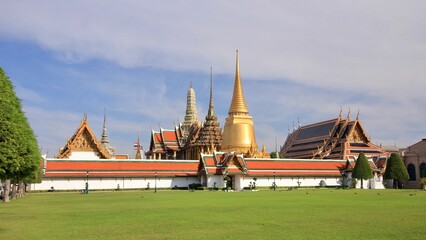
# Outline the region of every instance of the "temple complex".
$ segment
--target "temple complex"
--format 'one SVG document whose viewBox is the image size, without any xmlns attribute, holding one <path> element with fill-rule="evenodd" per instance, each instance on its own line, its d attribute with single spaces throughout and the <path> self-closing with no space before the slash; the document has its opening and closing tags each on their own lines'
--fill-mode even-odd
<svg viewBox="0 0 426 240">
<path fill-rule="evenodd" d="M 64 189 L 68 190 L 85 189 L 113 189 L 126 188 L 130 189 L 171 188 L 185 188 L 194 184 L 210 188 L 228 188 L 240 190 L 254 186 L 275 188 L 280 187 L 313 187 L 317 186 L 342 187 L 350 186 L 359 188 L 360 184 L 353 185 L 352 174 L 358 156 L 362 151 L 367 157 L 374 176 L 363 187 L 379 189 L 383 187 L 383 174 L 389 153 L 372 144 L 358 117 L 354 120 L 350 120 L 350 114 L 344 119 L 340 113 L 337 118 L 304 126 L 300 126 L 289 134 L 280 151 L 281 158 L 271 159 L 264 145 L 259 152 L 255 134 L 253 120 L 249 113 L 245 100 L 240 75 L 238 51 L 236 51 L 236 69 L 232 99 L 224 127 L 223 132 L 214 109 L 213 92 L 213 78 L 210 72 L 210 88 L 208 112 L 203 123 L 199 122 L 196 107 L 195 93 L 191 82 L 187 95 L 187 103 L 184 121 L 171 129 L 151 130 L 150 145 L 146 154 L 146 159 L 142 159 L 141 146 L 139 140 L 134 144 L 136 152 L 135 159 L 122 158 L 110 144 L 106 131 L 106 112 L 104 118 L 101 141 L 98 141 L 90 128 L 85 115 L 76 131 L 55 158 L 45 158 L 43 162 L 43 178 L 42 183 L 31 185 L 32 190 Z M 411 156 L 426 145 L 423 141 L 407 150 L 407 156 Z M 424 169 L 424 164 L 417 168 Z"/>
<path fill-rule="evenodd" d="M 249 113 L 245 100 L 241 81 L 240 74 L 238 54 L 238 49 L 236 55 L 236 69 L 233 93 L 232 101 L 228 113 L 228 117 L 225 124 L 223 134 L 223 139 L 221 147 L 224 152 L 235 152 L 238 154 L 243 154 L 249 157 L 255 157 L 259 155 L 258 147 L 256 141 L 253 120 Z"/>
</svg>

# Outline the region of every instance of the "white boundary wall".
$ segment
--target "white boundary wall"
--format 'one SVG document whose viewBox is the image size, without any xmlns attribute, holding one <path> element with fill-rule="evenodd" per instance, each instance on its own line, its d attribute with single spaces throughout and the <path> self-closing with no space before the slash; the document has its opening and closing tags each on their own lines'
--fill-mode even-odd
<svg viewBox="0 0 426 240">
<path fill-rule="evenodd" d="M 89 177 L 88 181 L 89 185 L 89 189 L 95 189 L 99 190 L 104 189 L 117 189 L 119 185 L 120 189 L 145 189 L 149 186 L 150 189 L 154 189 L 155 185 L 159 188 L 186 187 L 190 184 L 195 183 L 200 183 L 199 177 L 152 177 L 142 178 L 138 177 L 132 178 L 96 178 Z M 85 178 L 43 178 L 41 183 L 31 184 L 28 186 L 30 190 L 50 190 L 52 187 L 56 190 L 84 190 L 87 179 Z"/>
<path fill-rule="evenodd" d="M 337 187 L 342 185 L 342 177 L 275 177 L 276 187 L 315 187 L 320 186 L 321 180 L 325 181 L 325 186 L 332 187 Z M 241 175 L 231 176 L 229 177 L 233 177 L 233 182 L 234 190 L 241 190 L 245 187 L 249 187 L 254 181 L 252 176 L 245 176 Z M 211 175 L 207 177 L 207 187 L 211 189 L 214 185 L 214 182 L 216 182 L 216 187 L 221 188 L 225 185 L 222 175 Z M 266 177 L 262 177 L 256 176 L 256 186 L 261 187 L 272 187 L 274 180 L 274 176 Z"/>
<path fill-rule="evenodd" d="M 275 177 L 275 182 L 277 187 L 319 187 L 321 181 L 325 181 L 325 186 L 330 187 L 337 187 L 342 185 L 342 177 Z M 273 175 L 268 177 L 257 177 L 256 186 L 261 187 L 272 187 L 274 180 Z M 250 186 L 250 182 L 253 183 L 254 181 L 252 176 L 241 176 L 241 178 L 235 178 L 236 181 L 240 180 L 239 184 L 236 182 L 234 186 L 236 187 L 239 186 L 241 190 L 242 188 Z"/>
</svg>

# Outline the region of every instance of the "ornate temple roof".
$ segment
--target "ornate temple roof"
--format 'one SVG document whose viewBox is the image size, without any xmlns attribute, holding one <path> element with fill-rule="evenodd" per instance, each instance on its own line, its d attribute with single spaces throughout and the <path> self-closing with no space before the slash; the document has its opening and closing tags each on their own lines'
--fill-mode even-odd
<svg viewBox="0 0 426 240">
<path fill-rule="evenodd" d="M 202 154 L 201 157 L 198 169 L 199 174 L 214 175 L 230 174 L 229 175 L 241 174 L 253 176 L 265 176 L 290 177 L 297 176 L 340 177 L 347 164 L 348 160 L 328 160 L 306 159 L 271 159 L 245 158 L 241 155 L 237 155 L 233 153 L 218 152 L 214 152 L 214 154 Z M 353 160 L 350 164 L 354 165 Z"/>
<path fill-rule="evenodd" d="M 71 138 L 67 142 L 65 146 L 58 152 L 57 158 L 69 158 L 73 151 L 88 152 L 94 152 L 98 153 L 98 157 L 101 159 L 110 159 L 111 155 L 109 153 L 102 145 L 102 143 L 97 140 L 87 121 L 87 116 L 85 114 L 79 126 Z"/>
<path fill-rule="evenodd" d="M 180 150 L 180 140 L 182 137 L 181 128 L 179 127 L 175 127 L 175 129 L 171 130 L 160 128 L 160 131 L 156 131 L 152 130 L 151 135 L 151 139 L 149 152 L 146 154 L 155 153 L 164 153 L 168 151 L 169 150 L 176 151 Z"/>
<path fill-rule="evenodd" d="M 344 120 L 340 114 L 338 118 L 303 126 L 301 126 L 289 134 L 280 152 L 285 158 L 306 158 L 329 159 L 356 159 L 360 152 L 364 152 L 369 157 L 374 157 L 377 159 L 381 156 L 388 156 L 389 154 L 381 149 L 377 146 L 371 143 L 370 139 L 367 135 L 358 117 L 354 120 L 351 120 L 349 116 Z"/>
</svg>

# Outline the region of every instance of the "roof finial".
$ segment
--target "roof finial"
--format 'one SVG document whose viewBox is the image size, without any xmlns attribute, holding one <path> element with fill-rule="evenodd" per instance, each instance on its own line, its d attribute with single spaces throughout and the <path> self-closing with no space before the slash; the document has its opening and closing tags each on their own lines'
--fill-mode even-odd
<svg viewBox="0 0 426 240">
<path fill-rule="evenodd" d="M 360 111 L 358 107 L 357 117 L 356 118 L 358 121 L 359 117 Z"/>
<path fill-rule="evenodd" d="M 350 119 L 350 106 L 349 108 L 349 112 L 348 110 L 347 118 Z"/>
<path fill-rule="evenodd" d="M 343 117 L 342 116 L 342 106 L 340 106 L 340 109 L 339 118 Z"/>
<path fill-rule="evenodd" d="M 192 87 L 192 81 L 190 81 L 190 90 Z"/>
</svg>

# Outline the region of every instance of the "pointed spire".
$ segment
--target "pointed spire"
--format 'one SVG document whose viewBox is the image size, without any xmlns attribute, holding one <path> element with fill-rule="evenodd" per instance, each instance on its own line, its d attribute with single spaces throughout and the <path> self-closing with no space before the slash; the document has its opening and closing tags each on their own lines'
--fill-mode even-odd
<svg viewBox="0 0 426 240">
<path fill-rule="evenodd" d="M 136 152 L 135 159 L 142 159 L 141 149 L 140 140 L 140 130 L 138 130 L 138 139 L 136 144 L 134 144 L 136 148 Z"/>
<path fill-rule="evenodd" d="M 114 156 L 115 154 L 115 148 L 109 144 L 109 140 L 107 135 L 106 122 L 106 108 L 104 108 L 104 116 L 103 129 L 102 133 L 101 142 L 102 146 L 106 149 L 111 156 Z"/>
<path fill-rule="evenodd" d="M 191 80 L 189 89 L 187 95 L 187 105 L 183 124 L 182 125 L 184 135 L 186 136 L 189 132 L 190 127 L 194 124 L 199 122 L 198 117 L 198 115 L 196 107 L 196 98 L 194 89 L 192 87 L 192 82 Z"/>
<path fill-rule="evenodd" d="M 350 106 L 349 109 L 347 116 L 347 119 L 350 120 Z"/>
<path fill-rule="evenodd" d="M 107 143 L 109 143 L 108 137 L 106 131 L 106 108 L 104 108 L 104 116 L 103 129 L 102 133 L 101 142 L 102 144 Z"/>
<path fill-rule="evenodd" d="M 231 105 L 228 114 L 231 115 L 237 114 L 238 115 L 248 115 L 249 112 L 245 102 L 241 81 L 239 67 L 238 49 L 237 51 L 236 49 L 236 69 L 234 86 L 234 90 Z"/>
<path fill-rule="evenodd" d="M 210 77 L 210 99 L 208 113 L 207 117 L 210 118 L 215 115 L 214 110 L 213 98 L 212 83 L 212 68 L 211 66 Z"/>
</svg>

